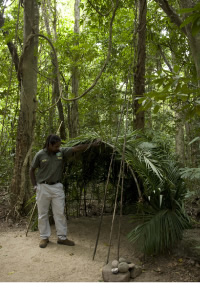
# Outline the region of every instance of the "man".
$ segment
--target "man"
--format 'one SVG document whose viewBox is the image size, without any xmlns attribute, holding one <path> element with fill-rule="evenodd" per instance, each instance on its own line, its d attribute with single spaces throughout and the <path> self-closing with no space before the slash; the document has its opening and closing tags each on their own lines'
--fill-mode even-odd
<svg viewBox="0 0 210 292">
<path fill-rule="evenodd" d="M 61 144 L 61 140 L 59 136 L 55 135 L 48 135 L 44 148 L 37 153 L 34 158 L 30 170 L 30 175 L 31 181 L 36 192 L 36 198 L 38 210 L 38 224 L 41 240 L 39 244 L 40 248 L 45 248 L 49 242 L 49 239 L 51 232 L 48 215 L 50 203 L 52 206 L 53 216 L 54 218 L 56 230 L 58 238 L 57 243 L 74 247 L 75 243 L 67 238 L 67 221 L 64 213 L 65 201 L 65 196 L 62 183 L 61 182 L 65 160 L 70 157 L 74 153 L 80 151 L 85 151 L 90 145 L 88 144 L 84 144 L 72 147 L 60 148 Z M 90 146 L 98 146 L 100 142 L 94 142 Z"/>
</svg>

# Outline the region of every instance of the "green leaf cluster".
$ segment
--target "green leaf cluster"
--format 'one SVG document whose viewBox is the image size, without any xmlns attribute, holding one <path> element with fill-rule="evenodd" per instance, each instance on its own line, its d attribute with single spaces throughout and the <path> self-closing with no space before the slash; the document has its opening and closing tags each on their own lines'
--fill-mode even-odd
<svg viewBox="0 0 210 292">
<path fill-rule="evenodd" d="M 195 36 L 199 33 L 200 33 L 200 2 L 198 2 L 193 8 L 189 8 L 181 9 L 180 12 L 181 14 L 186 13 L 190 13 L 190 15 L 186 17 L 182 24 L 181 23 L 180 28 L 182 28 L 189 24 L 191 24 L 192 35 Z"/>
</svg>

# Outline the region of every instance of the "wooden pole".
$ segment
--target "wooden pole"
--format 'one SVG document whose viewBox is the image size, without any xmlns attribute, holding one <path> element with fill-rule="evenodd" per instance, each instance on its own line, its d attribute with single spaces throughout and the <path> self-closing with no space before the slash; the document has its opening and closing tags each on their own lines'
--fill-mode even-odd
<svg viewBox="0 0 210 292">
<path fill-rule="evenodd" d="M 113 228 L 115 217 L 117 202 L 119 188 L 121 176 L 122 174 L 122 159 L 121 161 L 119 175 L 117 189 L 115 199 L 114 211 L 113 212 L 112 221 L 110 233 L 109 245 L 107 246 L 109 246 L 107 258 L 106 264 L 108 264 L 109 260 L 110 251 L 111 247 L 111 243 L 112 235 Z"/>
<path fill-rule="evenodd" d="M 128 116 L 128 112 L 129 100 L 127 104 L 126 119 L 126 125 L 124 137 L 124 141 L 122 157 L 123 168 L 122 171 L 122 178 L 121 193 L 120 210 L 119 228 L 118 231 L 118 242 L 117 259 L 119 260 L 120 241 L 121 233 L 121 228 L 122 214 L 123 198 L 123 194 L 124 178 L 124 173 L 125 159 L 125 155 L 126 139 L 127 130 L 128 124 L 127 126 Z"/>
<path fill-rule="evenodd" d="M 56 133 L 56 135 L 58 135 L 62 124 L 63 122 L 62 120 L 61 122 Z"/>
<path fill-rule="evenodd" d="M 35 211 L 36 205 L 37 207 L 37 202 L 35 202 L 32 212 L 29 222 L 27 227 L 26 234 L 26 238 L 27 236 L 31 222 L 33 216 Z"/>
<path fill-rule="evenodd" d="M 93 260 L 94 260 L 97 248 L 99 238 L 101 229 L 101 227 L 103 216 L 105 205 L 106 198 L 108 185 L 111 171 L 112 164 L 115 153 L 115 145 L 113 148 L 113 152 L 111 158 L 110 164 L 109 167 L 108 175 L 106 184 L 105 189 L 103 201 L 103 205 L 101 214 L 100 221 L 98 229 L 97 237 L 94 250 L 93 256 Z M 118 124 L 118 128 L 117 133 L 115 144 L 117 143 L 119 134 L 120 126 L 122 119 L 124 107 L 124 105 L 123 104 L 121 111 L 121 115 L 120 120 Z"/>
</svg>

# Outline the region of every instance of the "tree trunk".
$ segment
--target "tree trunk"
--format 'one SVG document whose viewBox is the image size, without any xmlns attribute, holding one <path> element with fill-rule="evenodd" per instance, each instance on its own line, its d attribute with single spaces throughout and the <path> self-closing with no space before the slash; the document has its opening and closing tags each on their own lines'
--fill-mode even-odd
<svg viewBox="0 0 210 292">
<path fill-rule="evenodd" d="M 52 65 L 53 67 L 53 74 L 54 78 L 52 86 L 53 90 L 52 91 L 52 102 L 53 104 L 59 99 L 60 95 L 60 90 L 57 75 L 57 71 L 55 57 L 53 51 L 51 54 Z M 60 122 L 62 122 L 60 129 L 60 136 L 62 140 L 66 140 L 66 131 L 64 115 L 63 106 L 61 100 L 59 100 L 57 104 L 57 106 L 59 117 Z M 49 36 L 52 38 L 52 36 L 49 23 L 49 15 L 46 8 L 45 3 L 43 3 L 42 6 L 45 22 L 46 29 Z M 57 20 L 56 9 L 56 1 L 54 1 L 53 14 L 53 39 L 55 43 L 57 40 L 57 33 L 56 26 Z M 51 4 L 48 0 L 48 9 L 50 12 L 50 6 Z M 54 112 L 52 108 L 50 114 L 51 114 L 55 113 Z M 58 127 L 60 125 L 57 125 L 57 129 Z"/>
<path fill-rule="evenodd" d="M 60 129 L 60 136 L 62 140 L 66 140 L 66 131 L 64 115 L 63 105 L 60 98 L 57 104 L 58 111 L 59 115 L 59 119 L 61 123 L 62 122 Z M 54 73 L 53 75 L 55 76 L 53 84 L 53 96 L 57 102 L 60 96 L 60 90 L 57 75 L 57 69 L 55 65 L 56 63 L 54 59 L 52 59 L 52 64 L 54 64 Z M 54 41 L 57 41 L 57 13 L 56 0 L 54 0 L 54 4 L 53 19 L 53 25 L 54 37 Z M 54 58 L 55 58 L 54 54 L 53 57 Z"/>
<path fill-rule="evenodd" d="M 73 137 L 77 137 L 79 133 L 79 120 L 78 105 L 78 101 L 73 101 L 71 105 L 70 112 L 70 124 L 71 130 L 70 135 L 73 139 Z M 72 92 L 75 98 L 78 96 L 79 88 L 79 70 L 77 64 L 78 59 L 78 55 L 77 52 L 74 58 L 74 64 L 72 72 Z M 79 38 L 80 28 L 79 24 L 80 20 L 80 0 L 75 0 L 74 11 L 75 19 L 74 28 L 74 32 L 76 40 L 75 42 L 75 46 L 79 46 L 78 36 Z"/>
<path fill-rule="evenodd" d="M 66 132 L 65 123 L 63 107 L 61 100 L 59 100 L 57 104 L 58 111 L 59 115 L 59 119 L 61 123 L 62 122 L 60 129 L 60 136 L 62 140 L 66 140 Z M 57 101 L 60 95 L 60 91 L 59 87 L 58 80 L 56 77 L 57 73 L 56 67 L 54 67 L 54 74 L 55 78 L 53 84 L 53 100 L 55 99 Z M 58 124 L 57 126 L 59 126 Z"/>
<path fill-rule="evenodd" d="M 189 24 L 182 28 L 182 30 L 185 34 L 188 40 L 189 46 L 192 54 L 193 60 L 196 68 L 198 79 L 200 76 L 200 35 L 193 36 L 192 33 L 190 24 Z M 169 4 L 167 0 L 155 0 L 153 1 L 157 2 L 170 19 L 173 23 L 175 23 L 179 28 L 183 21 L 175 11 Z M 198 0 L 181 0 L 179 1 L 180 9 L 185 8 L 190 8 L 194 7 L 197 2 L 198 4 Z"/>
<path fill-rule="evenodd" d="M 50 38 L 52 38 L 52 36 L 49 22 L 50 16 L 48 12 L 49 10 L 50 12 L 49 5 L 50 5 L 48 2 L 48 7 L 45 6 L 47 5 L 45 1 L 43 1 L 42 4 L 42 12 L 44 20 L 47 33 Z M 53 107 L 49 109 L 49 129 L 50 133 L 54 133 L 55 131 L 56 126 L 54 124 L 55 111 L 55 107 Z M 48 100 L 49 104 L 51 102 L 52 105 L 55 104 L 56 100 L 55 100 L 54 96 L 50 96 L 49 89 L 51 86 L 51 81 L 49 81 L 48 86 Z M 53 53 L 51 53 L 51 59 L 53 59 Z"/>
<path fill-rule="evenodd" d="M 37 0 L 28 0 L 24 2 L 24 44 L 21 64 L 19 70 L 21 78 L 20 112 L 19 117 L 17 134 L 16 149 L 15 163 L 13 176 L 11 184 L 11 204 L 13 211 L 15 211 L 14 215 L 18 215 L 23 210 L 23 206 L 26 200 L 30 197 L 28 173 L 29 173 L 29 156 L 32 146 L 35 123 L 37 102 L 36 100 L 37 84 L 37 61 L 38 37 L 32 37 L 28 43 L 27 40 L 31 34 L 38 33 L 39 29 L 39 12 Z"/>
<path fill-rule="evenodd" d="M 186 36 L 187 36 L 190 49 L 191 49 L 192 57 L 193 58 L 197 73 L 197 76 L 200 77 L 200 34 L 198 34 L 195 36 L 192 35 L 191 25 L 189 24 L 185 26 L 186 32 Z M 193 8 L 198 2 L 198 0 L 180 0 L 180 7 L 181 9 L 186 8 Z M 189 16 L 187 13 L 186 16 Z"/>
<path fill-rule="evenodd" d="M 137 44 L 136 55 L 134 75 L 134 98 L 133 102 L 134 120 L 134 129 L 144 129 L 145 123 L 145 118 L 144 111 L 141 111 L 141 106 L 139 103 L 137 98 L 143 96 L 145 92 L 145 73 L 146 51 L 146 21 L 147 5 L 147 1 L 145 0 L 138 0 L 137 6 L 138 12 L 137 11 L 138 16 L 137 35 Z"/>
</svg>

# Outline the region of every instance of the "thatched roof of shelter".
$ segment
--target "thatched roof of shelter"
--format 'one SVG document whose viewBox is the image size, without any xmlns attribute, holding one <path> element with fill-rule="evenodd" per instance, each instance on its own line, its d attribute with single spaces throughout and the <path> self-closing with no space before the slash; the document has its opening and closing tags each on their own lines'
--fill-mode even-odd
<svg viewBox="0 0 210 292">
<path fill-rule="evenodd" d="M 75 154 L 68 163 L 67 168 L 67 174 L 72 175 L 77 180 L 81 180 L 84 182 L 88 182 L 92 180 L 105 181 L 109 177 L 110 183 L 117 184 L 120 170 L 120 166 L 123 155 L 125 161 L 124 178 L 125 188 L 132 185 L 130 192 L 135 193 L 136 198 L 141 198 L 146 186 L 147 191 L 149 185 L 150 193 L 153 188 L 153 185 L 160 184 L 162 177 L 162 172 L 160 162 L 157 158 L 157 153 L 161 153 L 159 145 L 146 141 L 146 139 L 140 132 L 136 131 L 126 136 L 125 152 L 124 149 L 124 137 L 104 139 L 100 137 L 97 133 L 92 133 L 89 135 L 76 138 L 71 140 L 64 145 L 67 146 L 74 146 L 88 143 L 90 146 L 85 152 Z M 91 147 L 92 143 L 100 138 L 101 143 L 99 147 Z M 78 166 L 77 171 L 73 170 Z M 151 179 L 154 183 L 150 183 Z M 111 162 L 113 155 L 113 161 Z M 134 194 L 130 194 L 131 197 Z"/>
</svg>

